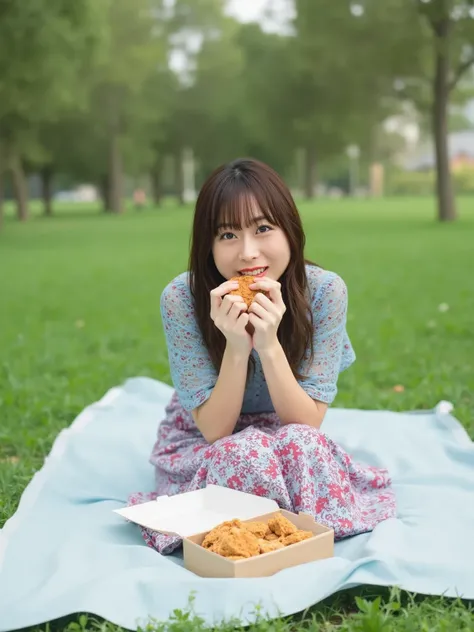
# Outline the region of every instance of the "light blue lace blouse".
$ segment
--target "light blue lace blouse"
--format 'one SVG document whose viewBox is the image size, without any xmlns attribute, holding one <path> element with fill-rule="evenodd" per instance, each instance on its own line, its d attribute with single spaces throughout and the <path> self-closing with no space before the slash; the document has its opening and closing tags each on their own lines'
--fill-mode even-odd
<svg viewBox="0 0 474 632">
<path fill-rule="evenodd" d="M 307 379 L 299 382 L 311 398 L 331 404 L 336 396 L 339 373 L 349 367 L 355 360 L 355 354 L 346 330 L 346 324 L 348 297 L 345 283 L 337 274 L 308 264 L 306 268 L 314 325 L 314 357 Z M 169 358 L 171 377 L 180 402 L 185 410 L 190 411 L 203 403 L 209 398 L 216 383 L 218 375 L 212 364 L 195 319 L 193 303 L 188 282 L 188 272 L 178 276 L 166 286 L 161 296 L 160 305 Z M 252 350 L 256 362 L 255 370 L 245 390 L 242 413 L 261 413 L 274 411 L 258 354 Z M 306 368 L 307 357 L 303 362 Z"/>
</svg>

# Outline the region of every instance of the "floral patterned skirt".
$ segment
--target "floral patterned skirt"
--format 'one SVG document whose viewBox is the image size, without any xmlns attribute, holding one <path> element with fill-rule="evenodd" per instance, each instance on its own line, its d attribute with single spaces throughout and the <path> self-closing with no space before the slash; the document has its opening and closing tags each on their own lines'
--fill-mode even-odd
<svg viewBox="0 0 474 632">
<path fill-rule="evenodd" d="M 170 495 L 191 491 L 214 484 L 274 499 L 283 510 L 309 513 L 317 521 L 334 529 L 336 539 L 371 531 L 379 522 L 396 516 L 396 503 L 388 472 L 383 469 L 363 466 L 354 462 L 348 454 L 321 431 L 309 426 L 298 424 L 281 425 L 276 414 L 244 414 L 240 417 L 234 433 L 210 445 L 197 429 L 191 415 L 183 409 L 175 394 L 166 410 L 166 418 L 159 426 L 157 439 L 150 460 L 155 467 L 157 490 L 153 493 L 135 493 L 129 499 L 130 504 L 145 502 L 163 494 Z M 147 544 L 163 554 L 169 554 L 181 544 L 181 539 L 142 528 L 143 536 Z"/>
</svg>

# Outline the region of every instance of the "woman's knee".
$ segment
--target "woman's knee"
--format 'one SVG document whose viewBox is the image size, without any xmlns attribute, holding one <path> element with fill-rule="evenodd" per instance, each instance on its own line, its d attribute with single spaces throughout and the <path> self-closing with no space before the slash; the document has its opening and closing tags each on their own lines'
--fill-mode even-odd
<svg viewBox="0 0 474 632">
<path fill-rule="evenodd" d="M 274 439 L 263 431 L 253 428 L 248 428 L 238 433 L 221 439 L 215 442 L 212 446 L 212 459 L 219 461 L 244 461 L 251 462 L 252 459 L 256 458 L 266 452 L 272 450 Z"/>
<path fill-rule="evenodd" d="M 276 434 L 276 439 L 280 444 L 292 441 L 301 442 L 299 441 L 308 442 L 318 441 L 322 435 L 321 431 L 314 427 L 303 424 L 293 423 L 291 424 L 287 424 L 281 427 Z"/>
<path fill-rule="evenodd" d="M 329 447 L 329 443 L 327 437 L 318 429 L 311 426 L 300 424 L 288 424 L 281 428 L 277 433 L 275 437 L 275 450 L 280 457 L 291 456 L 293 460 L 301 458 L 305 455 L 313 455 L 316 453 L 325 453 Z"/>
</svg>

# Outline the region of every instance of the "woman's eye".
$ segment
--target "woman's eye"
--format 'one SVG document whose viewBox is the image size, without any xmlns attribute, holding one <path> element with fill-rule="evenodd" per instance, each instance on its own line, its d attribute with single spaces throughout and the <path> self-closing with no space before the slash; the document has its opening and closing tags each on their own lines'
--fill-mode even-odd
<svg viewBox="0 0 474 632">
<path fill-rule="evenodd" d="M 235 234 L 228 232 L 220 234 L 220 239 L 223 240 L 229 240 L 233 238 Z"/>
<path fill-rule="evenodd" d="M 266 225 L 262 225 L 258 227 L 257 232 L 267 232 L 272 230 L 272 228 L 270 226 Z"/>
</svg>

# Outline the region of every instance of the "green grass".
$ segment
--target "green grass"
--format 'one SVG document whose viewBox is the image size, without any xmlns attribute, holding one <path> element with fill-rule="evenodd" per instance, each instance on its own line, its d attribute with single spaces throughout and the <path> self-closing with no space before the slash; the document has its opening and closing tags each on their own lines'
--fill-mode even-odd
<svg viewBox="0 0 474 632">
<path fill-rule="evenodd" d="M 130 376 L 143 375 L 170 382 L 159 311 L 159 295 L 167 282 L 186 267 L 191 211 L 168 204 L 163 208 L 116 217 L 93 212 L 91 208 L 62 207 L 54 219 L 33 218 L 27 225 L 19 225 L 8 215 L 0 241 L 0 352 L 0 528 L 16 509 L 20 495 L 50 449 L 54 438 L 85 406 L 101 397 L 107 389 Z M 376 201 L 323 201 L 300 205 L 307 234 L 307 257 L 341 274 L 348 285 L 350 298 L 348 329 L 358 357 L 356 365 L 342 375 L 336 406 L 400 410 L 430 408 L 443 398 L 454 402 L 456 415 L 474 438 L 474 335 L 474 297 L 472 275 L 474 260 L 474 200 L 459 200 L 461 221 L 443 226 L 434 221 L 434 202 L 425 198 Z M 464 604 L 436 599 L 412 600 L 407 596 L 383 592 L 381 604 L 370 600 L 356 604 L 353 593 L 345 593 L 321 604 L 302 620 L 295 618 L 256 626 L 255 630 L 331 629 L 337 625 L 342 630 L 474 630 L 474 616 Z M 107 629 L 107 622 L 95 622 L 88 616 L 51 624 L 54 629 Z M 203 629 L 202 623 L 182 613 L 163 630 Z"/>
</svg>

